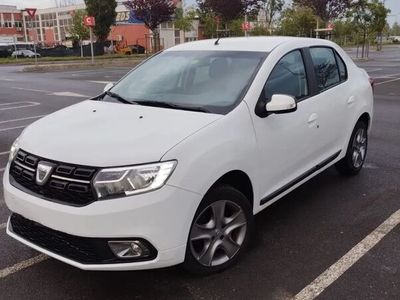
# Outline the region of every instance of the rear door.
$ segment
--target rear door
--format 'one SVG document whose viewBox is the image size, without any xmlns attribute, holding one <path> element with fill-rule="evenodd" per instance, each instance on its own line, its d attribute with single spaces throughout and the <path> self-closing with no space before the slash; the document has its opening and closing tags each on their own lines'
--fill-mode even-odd
<svg viewBox="0 0 400 300">
<path fill-rule="evenodd" d="M 319 153 L 316 155 L 322 160 L 326 157 L 335 153 L 342 148 L 343 139 L 343 135 L 347 133 L 347 108 L 352 105 L 354 98 L 351 94 L 351 90 L 347 86 L 347 71 L 344 62 L 333 48 L 320 46 L 318 47 L 313 47 L 309 49 L 309 58 L 311 59 L 315 75 L 315 82 L 317 93 L 314 97 L 317 104 L 318 126 L 318 143 Z"/>
</svg>

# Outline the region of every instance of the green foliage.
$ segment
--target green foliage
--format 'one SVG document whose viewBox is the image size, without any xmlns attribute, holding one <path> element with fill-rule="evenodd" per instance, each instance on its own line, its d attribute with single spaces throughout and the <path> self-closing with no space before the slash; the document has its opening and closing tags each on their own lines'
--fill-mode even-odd
<svg viewBox="0 0 400 300">
<path fill-rule="evenodd" d="M 251 31 L 251 35 L 254 36 L 265 36 L 270 35 L 270 31 L 269 31 L 268 27 L 263 26 L 259 24 L 255 25 Z"/>
<path fill-rule="evenodd" d="M 281 10 L 282 10 L 285 3 L 285 0 L 263 0 L 263 6 L 265 10 L 266 14 L 267 22 L 267 27 L 271 29 L 273 23 L 276 17 Z M 254 28 L 256 32 L 260 33 L 266 30 L 261 26 L 256 26 L 259 28 Z M 263 34 L 257 34 L 260 35 L 265 35 Z"/>
<path fill-rule="evenodd" d="M 345 46 L 350 42 L 353 40 L 353 36 L 355 32 L 353 27 L 354 27 L 352 23 L 349 21 L 345 19 L 342 20 L 336 20 L 338 21 L 334 22 L 335 26 L 334 32 L 334 41 L 339 44 L 343 46 Z"/>
<path fill-rule="evenodd" d="M 357 3 L 353 4 L 352 8 L 349 12 L 347 17 L 353 24 L 354 30 L 358 31 L 362 33 L 362 52 L 361 56 L 364 57 L 365 53 L 368 56 L 368 50 L 365 52 L 365 49 L 368 49 L 369 40 L 370 41 L 375 39 L 374 33 L 380 36 L 380 43 L 377 43 L 377 50 L 381 50 L 382 40 L 381 38 L 384 30 L 387 24 L 387 17 L 390 12 L 390 10 L 385 7 L 383 3 L 378 0 L 359 0 Z"/>
<path fill-rule="evenodd" d="M 378 1 L 379 0 L 373 0 L 370 4 L 370 8 L 372 12 L 372 31 L 379 33 L 382 33 L 387 24 L 387 17 L 388 15 L 391 11 L 385 7 L 383 3 Z"/>
<path fill-rule="evenodd" d="M 243 30 L 242 29 L 242 24 L 244 21 L 244 20 L 240 18 L 229 22 L 228 27 L 230 35 L 231 36 L 243 36 L 244 34 Z"/>
<path fill-rule="evenodd" d="M 392 36 L 400 36 L 400 27 L 399 23 L 395 22 L 390 29 L 389 34 Z"/>
<path fill-rule="evenodd" d="M 175 28 L 177 28 L 186 32 L 189 31 L 191 31 L 193 28 L 193 21 L 195 18 L 195 12 L 188 12 L 185 16 L 182 8 L 176 8 L 175 13 L 175 17 L 174 24 Z"/>
<path fill-rule="evenodd" d="M 316 15 L 321 19 L 326 22 L 330 20 L 335 19 L 342 15 L 351 5 L 352 1 L 350 0 L 293 0 L 294 5 L 298 6 L 307 7 L 312 9 L 315 15 Z"/>
<path fill-rule="evenodd" d="M 85 40 L 89 39 L 89 29 L 85 26 L 83 24 L 83 19 L 87 14 L 86 10 L 76 10 L 74 14 L 72 20 L 72 25 L 70 31 L 71 36 L 74 41 Z"/>
<path fill-rule="evenodd" d="M 111 25 L 115 23 L 116 14 L 115 10 L 118 3 L 114 0 L 84 0 L 86 7 L 88 15 L 95 17 L 96 24 L 94 28 L 94 33 L 97 37 L 99 41 L 105 41 L 109 34 Z"/>
<path fill-rule="evenodd" d="M 354 29 L 359 30 L 366 36 L 371 33 L 381 33 L 384 29 L 387 23 L 387 17 L 390 12 L 390 10 L 385 7 L 383 3 L 378 0 L 359 0 L 352 8 L 349 12 L 347 16 L 349 20 L 353 23 Z"/>
<path fill-rule="evenodd" d="M 310 36 L 313 31 L 317 25 L 317 18 L 314 14 L 312 8 L 300 7 L 293 7 L 285 10 L 282 15 L 281 27 L 279 33 L 284 35 L 295 36 Z"/>
<path fill-rule="evenodd" d="M 204 11 L 199 9 L 197 12 L 199 16 L 201 25 L 203 30 L 203 33 L 206 38 L 213 38 L 217 36 L 217 24 L 216 17 L 214 13 L 210 11 Z"/>
</svg>

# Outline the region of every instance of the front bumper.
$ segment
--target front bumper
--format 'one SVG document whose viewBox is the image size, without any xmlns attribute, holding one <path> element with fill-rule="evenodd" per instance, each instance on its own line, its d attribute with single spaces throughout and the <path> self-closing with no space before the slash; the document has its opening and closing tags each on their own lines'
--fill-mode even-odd
<svg viewBox="0 0 400 300">
<path fill-rule="evenodd" d="M 7 229 L 8 235 L 37 250 L 66 263 L 85 270 L 134 270 L 166 267 L 184 262 L 188 233 L 197 207 L 201 200 L 201 195 L 167 185 L 160 189 L 149 193 L 111 200 L 97 201 L 84 207 L 74 207 L 52 202 L 30 195 L 15 188 L 9 182 L 8 167 L 5 171 L 3 180 L 5 201 L 11 211 L 51 229 L 74 236 L 90 238 L 140 238 L 145 240 L 155 247 L 157 254 L 154 260 L 124 263 L 98 264 L 84 264 L 45 249 L 14 233 L 9 223 Z"/>
</svg>

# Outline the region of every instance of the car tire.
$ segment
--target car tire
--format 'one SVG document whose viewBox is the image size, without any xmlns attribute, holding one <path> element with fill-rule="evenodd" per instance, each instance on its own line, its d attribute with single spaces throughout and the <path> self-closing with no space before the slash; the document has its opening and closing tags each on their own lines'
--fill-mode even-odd
<svg viewBox="0 0 400 300">
<path fill-rule="evenodd" d="M 361 170 L 364 164 L 366 158 L 368 146 L 368 127 L 365 122 L 360 120 L 356 125 L 352 133 L 348 147 L 346 152 L 346 156 L 335 165 L 336 168 L 341 174 L 350 176 L 357 175 Z"/>
<path fill-rule="evenodd" d="M 254 227 L 254 218 L 251 205 L 245 195 L 231 186 L 225 185 L 221 185 L 214 188 L 207 193 L 197 210 L 191 225 L 187 243 L 185 259 L 183 266 L 185 270 L 191 273 L 201 275 L 206 275 L 222 271 L 235 264 L 247 247 L 253 233 Z"/>
</svg>

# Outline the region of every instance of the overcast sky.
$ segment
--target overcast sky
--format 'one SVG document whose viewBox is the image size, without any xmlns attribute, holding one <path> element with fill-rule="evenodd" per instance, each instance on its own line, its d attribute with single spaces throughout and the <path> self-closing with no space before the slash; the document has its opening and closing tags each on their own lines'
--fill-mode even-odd
<svg viewBox="0 0 400 300">
<path fill-rule="evenodd" d="M 54 7 L 56 2 L 61 0 L 1 0 L 1 4 L 7 4 L 16 5 L 20 8 L 33 7 L 41 8 Z M 386 6 L 392 10 L 391 15 L 394 15 L 389 17 L 389 22 L 392 23 L 397 20 L 399 23 L 400 21 L 400 1 L 398 0 L 386 0 Z M 187 5 L 191 4 L 195 2 L 195 0 L 184 0 L 186 4 Z M 83 0 L 77 0 L 75 1 L 82 2 L 84 1 Z"/>
</svg>

